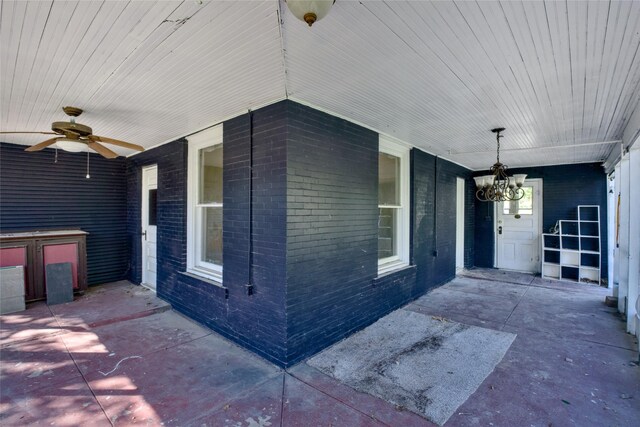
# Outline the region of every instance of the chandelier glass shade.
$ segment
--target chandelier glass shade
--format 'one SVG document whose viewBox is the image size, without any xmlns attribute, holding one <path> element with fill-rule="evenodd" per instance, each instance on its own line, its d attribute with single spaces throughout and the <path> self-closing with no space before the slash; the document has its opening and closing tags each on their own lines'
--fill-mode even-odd
<svg viewBox="0 0 640 427">
<path fill-rule="evenodd" d="M 476 194 L 476 198 L 481 201 L 493 202 L 514 201 L 520 200 L 525 195 L 523 185 L 527 174 L 516 174 L 512 177 L 508 176 L 507 171 L 508 167 L 500 162 L 499 154 L 501 133 L 506 129 L 502 128 L 496 128 L 491 131 L 496 133 L 497 145 L 497 161 L 490 169 L 491 174 L 482 176 L 474 177 L 477 189 Z"/>
</svg>

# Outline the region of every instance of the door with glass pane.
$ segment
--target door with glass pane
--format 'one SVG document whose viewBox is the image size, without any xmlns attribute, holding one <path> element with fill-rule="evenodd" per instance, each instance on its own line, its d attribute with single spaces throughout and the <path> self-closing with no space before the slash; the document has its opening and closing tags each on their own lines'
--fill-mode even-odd
<svg viewBox="0 0 640 427">
<path fill-rule="evenodd" d="M 540 243 L 542 207 L 542 179 L 527 179 L 523 187 L 526 196 L 517 201 L 496 203 L 496 268 L 528 272 L 540 272 L 540 256 L 541 248 Z"/>
</svg>

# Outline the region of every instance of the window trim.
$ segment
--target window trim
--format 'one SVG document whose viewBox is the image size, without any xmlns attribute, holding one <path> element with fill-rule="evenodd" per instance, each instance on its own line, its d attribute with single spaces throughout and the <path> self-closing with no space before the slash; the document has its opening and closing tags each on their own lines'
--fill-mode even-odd
<svg viewBox="0 0 640 427">
<path fill-rule="evenodd" d="M 199 261 L 202 249 L 203 234 L 200 229 L 202 223 L 201 208 L 206 207 L 223 207 L 223 203 L 213 203 L 199 204 L 198 199 L 200 182 L 199 177 L 199 151 L 205 148 L 212 147 L 223 143 L 223 125 L 221 124 L 195 134 L 188 137 L 187 186 L 187 272 L 222 284 L 223 266 L 203 261 Z"/>
<path fill-rule="evenodd" d="M 410 222 L 410 147 L 395 141 L 386 136 L 380 135 L 379 140 L 379 152 L 386 153 L 400 158 L 400 205 L 396 206 L 382 205 L 378 204 L 378 210 L 381 208 L 394 208 L 398 209 L 398 222 L 396 226 L 395 234 L 397 241 L 398 254 L 387 258 L 378 259 L 378 275 L 384 274 L 401 269 L 409 265 Z"/>
</svg>

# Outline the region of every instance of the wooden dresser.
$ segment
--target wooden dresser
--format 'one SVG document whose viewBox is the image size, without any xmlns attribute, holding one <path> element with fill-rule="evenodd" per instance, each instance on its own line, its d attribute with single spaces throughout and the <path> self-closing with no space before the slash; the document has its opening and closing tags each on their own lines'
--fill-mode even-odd
<svg viewBox="0 0 640 427">
<path fill-rule="evenodd" d="M 45 266 L 49 264 L 67 262 L 72 264 L 74 292 L 82 292 L 87 289 L 86 237 L 88 233 L 78 229 L 27 231 L 0 234 L 0 267 L 23 265 L 25 274 L 25 301 L 41 300 L 46 298 Z"/>
</svg>

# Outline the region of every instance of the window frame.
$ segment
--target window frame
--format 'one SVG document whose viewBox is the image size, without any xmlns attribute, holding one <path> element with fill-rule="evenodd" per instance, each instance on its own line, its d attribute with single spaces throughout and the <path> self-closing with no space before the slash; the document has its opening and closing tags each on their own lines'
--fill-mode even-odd
<svg viewBox="0 0 640 427">
<path fill-rule="evenodd" d="M 410 147 L 395 141 L 388 137 L 380 135 L 379 140 L 379 152 L 392 155 L 400 159 L 400 205 L 380 205 L 378 202 L 378 215 L 381 208 L 392 208 L 397 209 L 397 221 L 394 231 L 394 238 L 396 238 L 397 250 L 397 254 L 386 258 L 378 259 L 378 275 L 384 274 L 409 266 L 409 256 L 410 252 L 409 248 L 410 238 L 410 187 L 409 183 L 410 175 Z"/>
<path fill-rule="evenodd" d="M 223 144 L 223 128 L 221 124 L 195 134 L 188 137 L 187 186 L 187 272 L 222 284 L 223 266 L 207 262 L 202 260 L 202 249 L 204 233 L 202 229 L 203 210 L 208 207 L 216 207 L 223 208 L 223 203 L 199 203 L 200 169 L 200 150 Z"/>
</svg>

